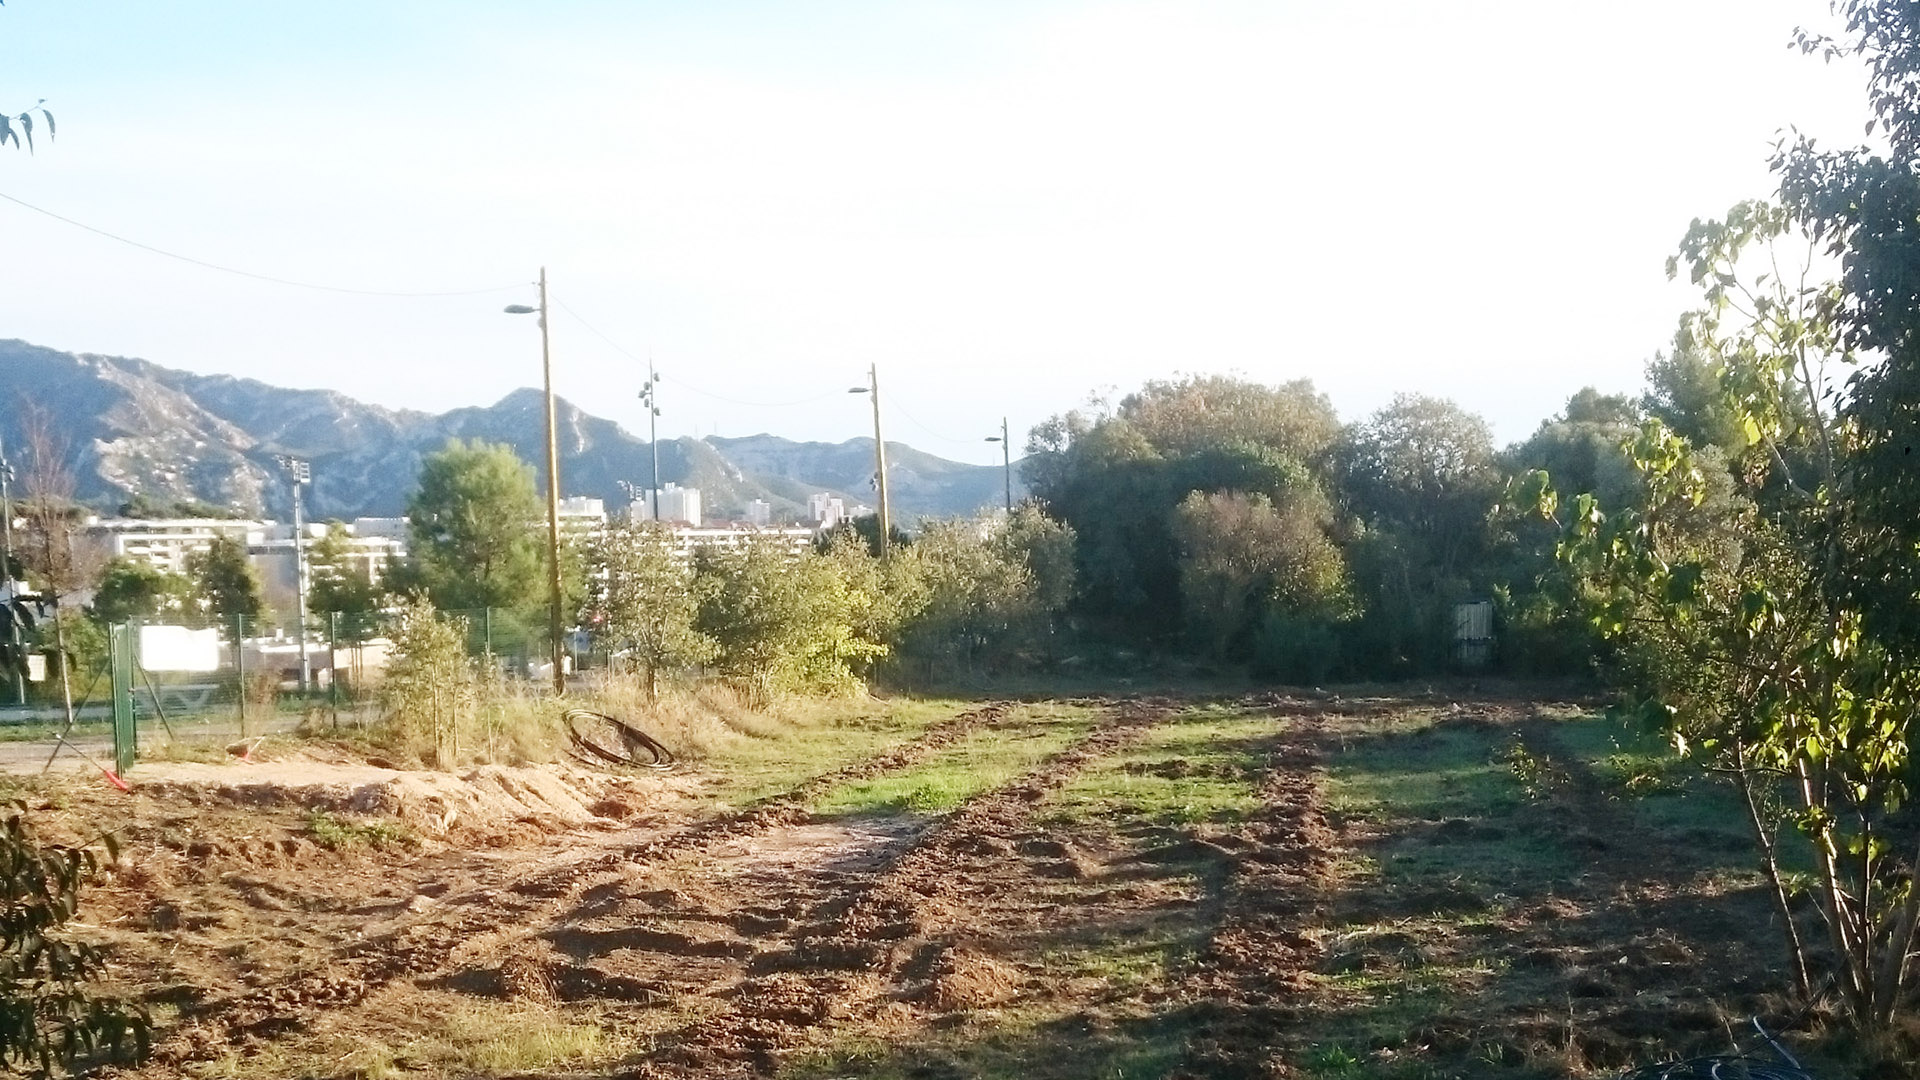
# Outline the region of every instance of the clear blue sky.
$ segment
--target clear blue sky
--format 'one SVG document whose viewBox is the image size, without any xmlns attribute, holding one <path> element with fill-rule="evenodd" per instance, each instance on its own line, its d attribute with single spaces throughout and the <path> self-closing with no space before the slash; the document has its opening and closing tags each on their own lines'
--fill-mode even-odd
<svg viewBox="0 0 1920 1080">
<path fill-rule="evenodd" d="M 47 98 L 61 133 L 36 154 L 0 152 L 0 192 L 146 244 L 269 275 L 372 290 L 441 291 L 523 284 L 545 263 L 558 298 L 630 353 L 654 355 L 664 375 L 662 433 L 847 438 L 869 430 L 865 402 L 844 392 L 879 364 L 890 436 L 950 457 L 986 462 L 1003 412 L 1018 431 L 1101 390 L 1186 371 L 1229 371 L 1267 382 L 1310 377 L 1353 419 L 1405 389 L 1451 397 L 1517 440 L 1584 383 L 1627 392 L 1692 297 L 1661 270 L 1690 219 L 1768 191 L 1768 145 L 1789 124 L 1834 141 L 1857 141 L 1865 115 L 1858 74 L 1787 50 L 1794 25 L 1830 26 L 1823 0 L 1629 0 L 1605 5 L 1526 2 L 918 2 L 788 4 L 429 0 L 300 4 L 254 0 L 11 0 L 0 12 L 0 110 Z M 532 289 L 443 298 L 361 297 L 266 284 L 162 259 L 0 202 L 0 336 L 346 393 L 386 405 L 435 410 L 490 402 L 539 378 L 533 322 L 498 313 Z M 553 320 L 557 389 L 580 405 L 642 430 L 636 364 L 564 311 Z"/>
</svg>

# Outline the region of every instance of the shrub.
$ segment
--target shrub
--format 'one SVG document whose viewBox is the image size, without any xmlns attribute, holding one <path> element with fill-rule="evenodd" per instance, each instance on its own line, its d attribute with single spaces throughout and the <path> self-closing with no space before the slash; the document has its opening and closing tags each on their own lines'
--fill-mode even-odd
<svg viewBox="0 0 1920 1080">
<path fill-rule="evenodd" d="M 1323 682 L 1339 669 L 1342 652 L 1340 627 L 1323 618 L 1269 612 L 1263 619 L 1254 636 L 1252 667 L 1256 675 L 1295 685 L 1311 685 Z"/>
<path fill-rule="evenodd" d="M 70 1067 L 77 1058 L 106 1050 L 117 1055 L 130 1046 L 135 1058 L 145 1055 L 150 1030 L 146 1015 L 139 1008 L 93 996 L 85 986 L 104 969 L 104 956 L 96 946 L 62 939 L 55 932 L 75 916 L 81 887 L 98 873 L 98 859 L 93 849 L 40 843 L 26 821 L 24 804 L 14 802 L 12 812 L 0 822 L 0 1066 L 51 1072 L 56 1063 Z M 116 852 L 109 837 L 104 841 L 110 858 Z"/>
<path fill-rule="evenodd" d="M 381 688 L 381 701 L 397 737 L 414 748 L 429 749 L 434 763 L 442 768 L 450 767 L 456 759 L 461 728 L 472 726 L 478 700 L 475 671 L 465 652 L 467 629 L 464 618 L 442 616 L 424 598 L 412 597 L 402 603 L 393 635 L 393 658 Z"/>
<path fill-rule="evenodd" d="M 857 671 L 888 652 L 886 644 L 864 637 L 865 613 L 875 599 L 856 589 L 835 561 L 809 550 L 795 553 L 772 539 L 753 538 L 735 550 L 702 550 L 695 560 L 700 602 L 697 628 L 718 644 L 717 667 L 745 688 L 756 705 L 782 692 L 847 692 L 862 688 Z"/>
</svg>

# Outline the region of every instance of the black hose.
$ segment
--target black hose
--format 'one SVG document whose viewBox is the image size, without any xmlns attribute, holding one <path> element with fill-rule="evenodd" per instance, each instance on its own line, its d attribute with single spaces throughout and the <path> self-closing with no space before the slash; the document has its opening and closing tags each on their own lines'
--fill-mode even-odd
<svg viewBox="0 0 1920 1080">
<path fill-rule="evenodd" d="M 629 765 L 659 771 L 671 769 L 675 763 L 675 757 L 663 744 L 635 726 L 605 714 L 575 707 L 566 711 L 563 717 L 570 739 L 583 757 L 617 765 Z M 645 751 L 646 759 L 642 760 L 640 751 Z"/>
<path fill-rule="evenodd" d="M 1644 1066 L 1625 1074 L 1622 1080 L 1815 1080 L 1812 1076 L 1799 1066 L 1766 1059 L 1735 1055 L 1703 1057 Z"/>
<path fill-rule="evenodd" d="M 1815 1080 L 1759 1021 L 1757 1016 L 1750 1019 L 1753 1027 L 1773 1051 L 1778 1061 L 1743 1055 L 1710 1056 L 1644 1066 L 1625 1074 L 1620 1080 Z"/>
</svg>

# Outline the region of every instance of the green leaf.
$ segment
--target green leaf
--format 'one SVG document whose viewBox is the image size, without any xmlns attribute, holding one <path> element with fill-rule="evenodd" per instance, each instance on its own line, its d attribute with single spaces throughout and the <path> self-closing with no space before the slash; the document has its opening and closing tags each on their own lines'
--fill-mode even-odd
<svg viewBox="0 0 1920 1080">
<path fill-rule="evenodd" d="M 1697 601 L 1701 592 L 1703 577 L 1703 569 L 1698 563 L 1687 563 L 1674 568 L 1668 577 L 1666 595 L 1669 603 L 1678 604 L 1691 604 Z"/>
</svg>

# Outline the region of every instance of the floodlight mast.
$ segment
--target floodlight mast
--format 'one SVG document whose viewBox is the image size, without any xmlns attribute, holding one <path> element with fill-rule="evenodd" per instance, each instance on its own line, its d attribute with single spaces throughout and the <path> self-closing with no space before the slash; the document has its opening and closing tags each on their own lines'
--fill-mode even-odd
<svg viewBox="0 0 1920 1080">
<path fill-rule="evenodd" d="M 649 354 L 648 365 L 648 376 L 638 396 L 649 412 L 649 439 L 652 458 L 652 471 L 651 518 L 658 525 L 660 518 L 660 474 L 657 435 L 657 420 L 660 415 L 657 386 L 661 378 L 654 369 L 652 358 Z"/>
<path fill-rule="evenodd" d="M 311 481 L 310 465 L 307 461 L 290 457 L 281 457 L 280 462 L 287 472 L 292 483 L 293 511 L 293 532 L 296 586 L 296 623 L 299 647 L 299 683 L 303 699 L 309 694 L 311 687 L 311 663 L 307 640 L 306 613 L 308 597 L 308 577 L 304 554 L 305 531 L 303 511 L 302 487 Z"/>
</svg>

